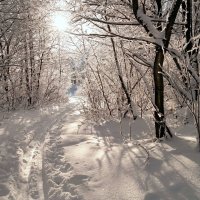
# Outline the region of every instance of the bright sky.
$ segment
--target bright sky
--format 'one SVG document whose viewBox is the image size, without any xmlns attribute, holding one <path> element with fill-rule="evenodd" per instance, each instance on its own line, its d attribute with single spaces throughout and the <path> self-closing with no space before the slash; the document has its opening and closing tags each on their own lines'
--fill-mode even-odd
<svg viewBox="0 0 200 200">
<path fill-rule="evenodd" d="M 52 24 L 54 28 L 58 31 L 62 31 L 61 32 L 66 30 L 69 26 L 67 17 L 61 12 L 55 12 L 52 16 Z"/>
</svg>

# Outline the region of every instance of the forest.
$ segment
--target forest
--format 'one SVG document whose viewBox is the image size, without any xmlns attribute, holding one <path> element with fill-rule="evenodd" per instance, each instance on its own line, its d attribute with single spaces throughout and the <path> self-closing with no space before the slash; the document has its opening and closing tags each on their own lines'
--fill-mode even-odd
<svg viewBox="0 0 200 200">
<path fill-rule="evenodd" d="M 200 0 L 0 0 L 0 145 L 0 200 L 30 200 L 36 199 L 43 200 L 82 200 L 104 199 L 117 200 L 142 199 L 146 200 L 161 199 L 200 199 L 199 187 L 200 183 L 200 174 L 198 170 L 200 163 L 198 159 L 200 148 L 200 68 Z M 132 174 L 131 169 L 135 171 L 142 176 Z M 192 174 L 188 172 L 189 167 L 194 170 Z M 169 174 L 171 181 L 166 178 Z M 139 169 L 141 165 L 146 169 Z M 175 173 L 179 176 L 175 180 Z M 85 163 L 84 168 L 81 163 Z"/>
</svg>

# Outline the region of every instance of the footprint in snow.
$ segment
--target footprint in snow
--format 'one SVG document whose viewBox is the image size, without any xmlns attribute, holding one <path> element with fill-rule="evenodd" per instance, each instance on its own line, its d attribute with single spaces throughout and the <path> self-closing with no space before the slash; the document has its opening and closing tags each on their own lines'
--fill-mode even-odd
<svg viewBox="0 0 200 200">
<path fill-rule="evenodd" d="M 91 178 L 89 176 L 85 175 L 75 175 L 69 179 L 69 183 L 76 185 L 80 185 L 85 182 L 89 180 Z"/>
<path fill-rule="evenodd" d="M 72 170 L 72 167 L 70 163 L 65 163 L 67 164 L 63 164 L 60 168 L 60 170 L 63 174 L 64 173 L 68 172 Z"/>
<path fill-rule="evenodd" d="M 58 185 L 60 185 L 63 181 L 64 179 L 65 178 L 59 175 L 58 175 L 54 177 L 53 181 Z"/>
</svg>

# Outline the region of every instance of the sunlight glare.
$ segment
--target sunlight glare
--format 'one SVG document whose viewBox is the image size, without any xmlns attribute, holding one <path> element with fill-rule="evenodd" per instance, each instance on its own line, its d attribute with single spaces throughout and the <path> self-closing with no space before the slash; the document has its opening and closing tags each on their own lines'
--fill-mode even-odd
<svg viewBox="0 0 200 200">
<path fill-rule="evenodd" d="M 55 13 L 52 18 L 53 27 L 59 31 L 65 31 L 68 26 L 68 24 L 67 20 L 65 16 L 59 13 Z"/>
</svg>

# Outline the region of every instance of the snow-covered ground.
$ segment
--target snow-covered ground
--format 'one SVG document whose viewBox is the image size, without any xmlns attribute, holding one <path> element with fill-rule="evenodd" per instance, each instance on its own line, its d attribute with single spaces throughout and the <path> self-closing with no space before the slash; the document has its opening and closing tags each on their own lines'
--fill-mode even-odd
<svg viewBox="0 0 200 200">
<path fill-rule="evenodd" d="M 193 125 L 189 124 L 183 125 L 171 117 L 168 122 L 176 136 L 172 139 L 167 140 L 163 142 L 152 142 L 151 138 L 152 134 L 152 123 L 139 118 L 132 123 L 128 120 L 123 120 L 121 124 L 115 121 L 109 121 L 99 125 L 94 125 L 85 121 L 79 105 L 80 101 L 79 97 L 71 97 L 69 103 L 57 105 L 53 105 L 35 110 L 11 112 L 12 113 L 0 113 L 0 200 L 31 200 L 35 199 L 42 200 L 134 200 L 196 200 L 200 199 L 200 154 L 196 148 L 195 130 Z M 132 140 L 126 139 L 130 132 Z"/>
</svg>

